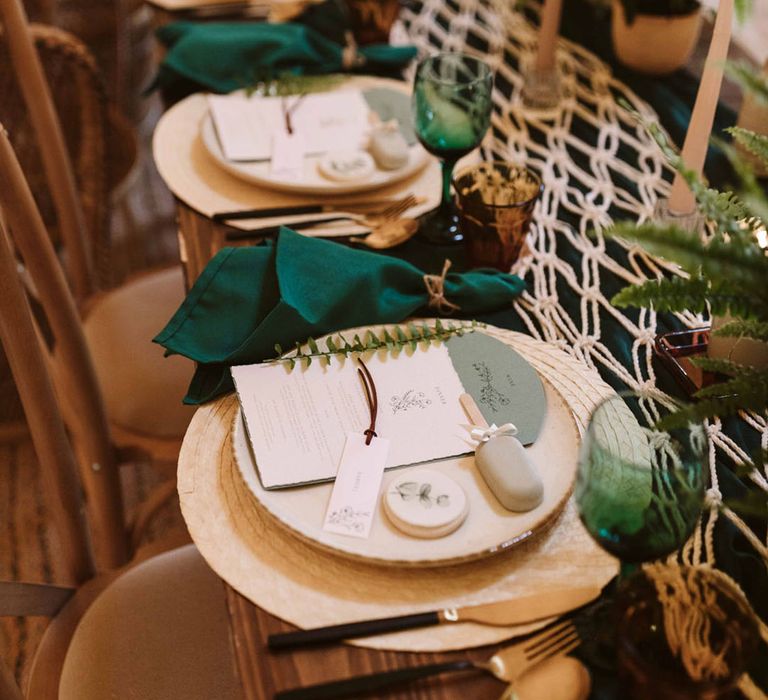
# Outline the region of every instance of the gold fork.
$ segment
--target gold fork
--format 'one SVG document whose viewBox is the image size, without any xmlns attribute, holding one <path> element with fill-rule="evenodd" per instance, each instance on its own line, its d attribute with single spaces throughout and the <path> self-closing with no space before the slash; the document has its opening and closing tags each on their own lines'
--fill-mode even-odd
<svg viewBox="0 0 768 700">
<path fill-rule="evenodd" d="M 227 232 L 226 236 L 227 240 L 245 240 L 257 237 L 275 236 L 283 225 L 296 231 L 309 229 L 330 223 L 342 221 L 358 223 L 373 228 L 395 221 L 407 210 L 426 201 L 424 197 L 419 197 L 409 194 L 393 202 L 382 208 L 372 211 L 356 213 L 339 210 L 334 211 L 330 210 L 319 213 L 314 217 L 296 222 L 265 226 L 251 229 L 238 229 Z"/>
<path fill-rule="evenodd" d="M 350 221 L 370 226 L 377 226 L 397 219 L 406 211 L 416 205 L 424 202 L 425 198 L 410 194 L 375 212 L 357 213 L 349 212 L 329 213 L 329 215 L 323 215 L 309 221 L 302 221 L 298 223 L 302 228 L 339 221 Z M 296 225 L 287 224 L 295 229 Z"/>
<path fill-rule="evenodd" d="M 275 700 L 310 700 L 354 697 L 390 686 L 448 672 L 476 669 L 488 672 L 501 680 L 511 684 L 532 667 L 552 657 L 570 652 L 580 644 L 579 634 L 571 621 L 563 621 L 519 643 L 503 648 L 486 661 L 461 660 L 406 668 L 365 675 L 332 682 L 279 692 L 274 695 Z"/>
</svg>

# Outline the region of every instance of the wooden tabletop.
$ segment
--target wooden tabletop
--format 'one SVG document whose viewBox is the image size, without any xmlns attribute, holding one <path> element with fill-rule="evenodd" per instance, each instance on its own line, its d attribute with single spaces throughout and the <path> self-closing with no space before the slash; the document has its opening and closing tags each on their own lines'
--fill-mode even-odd
<svg viewBox="0 0 768 700">
<path fill-rule="evenodd" d="M 227 226 L 213 222 L 210 218 L 201 214 L 183 202 L 177 199 L 178 235 L 181 261 L 184 267 L 186 284 L 189 289 L 213 256 L 224 246 L 234 244 L 226 241 Z"/>
<path fill-rule="evenodd" d="M 276 691 L 391 669 L 462 659 L 485 660 L 499 647 L 487 647 L 461 652 L 434 654 L 396 652 L 372 650 L 341 644 L 307 650 L 271 652 L 265 647 L 268 634 L 294 630 L 294 627 L 266 613 L 226 585 L 226 594 L 236 658 L 245 700 L 270 700 Z M 504 684 L 490 676 L 479 672 L 459 672 L 440 676 L 393 688 L 390 692 L 378 691 L 374 697 L 395 700 L 430 700 L 463 698 L 477 700 L 484 698 L 497 699 L 505 689 Z"/>
</svg>

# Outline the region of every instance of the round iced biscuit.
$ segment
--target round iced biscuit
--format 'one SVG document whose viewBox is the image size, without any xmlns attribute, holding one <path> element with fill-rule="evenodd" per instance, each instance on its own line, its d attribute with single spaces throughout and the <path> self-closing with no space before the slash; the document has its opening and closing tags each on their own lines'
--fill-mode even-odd
<svg viewBox="0 0 768 700">
<path fill-rule="evenodd" d="M 388 518 L 397 529 L 410 536 L 427 539 L 443 537 L 455 531 L 466 519 L 468 512 L 468 502 L 465 492 L 455 480 L 437 471 L 426 469 L 409 469 L 396 474 L 394 478 L 389 481 L 382 498 L 383 509 Z"/>
<path fill-rule="evenodd" d="M 351 151 L 347 152 L 332 152 L 325 155 L 318 163 L 318 168 L 321 174 L 328 179 L 341 182 L 364 180 L 372 174 L 375 168 L 375 163 L 370 154 L 364 151 Z"/>
</svg>

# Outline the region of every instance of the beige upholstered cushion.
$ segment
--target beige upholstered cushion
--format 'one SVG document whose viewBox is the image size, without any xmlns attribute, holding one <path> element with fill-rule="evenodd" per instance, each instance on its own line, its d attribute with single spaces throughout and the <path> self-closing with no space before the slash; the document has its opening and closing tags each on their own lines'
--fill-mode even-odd
<svg viewBox="0 0 768 700">
<path fill-rule="evenodd" d="M 151 341 L 172 316 L 184 298 L 183 274 L 180 266 L 142 275 L 98 299 L 84 321 L 84 330 L 104 397 L 110 421 L 126 429 L 156 437 L 182 437 L 194 411 L 192 407 L 181 405 L 194 369 L 193 362 L 177 356 L 164 358 L 162 348 Z"/>
<path fill-rule="evenodd" d="M 241 700 L 242 696 L 237 676 L 230 638 L 223 582 L 209 569 L 193 544 L 157 556 L 131 569 L 108 586 L 89 608 L 77 627 L 66 656 L 60 681 L 60 700 Z"/>
</svg>

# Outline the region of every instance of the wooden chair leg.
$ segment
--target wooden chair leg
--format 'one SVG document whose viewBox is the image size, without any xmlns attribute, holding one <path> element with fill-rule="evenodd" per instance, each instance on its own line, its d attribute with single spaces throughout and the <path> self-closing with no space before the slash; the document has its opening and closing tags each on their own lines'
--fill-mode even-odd
<svg viewBox="0 0 768 700">
<path fill-rule="evenodd" d="M 148 525 L 158 512 L 176 493 L 177 486 L 175 478 L 163 482 L 151 491 L 147 499 L 139 505 L 129 524 L 129 531 L 132 552 L 137 550 L 145 534 Z"/>
<path fill-rule="evenodd" d="M 0 697 L 4 700 L 23 700 L 23 696 L 10 671 L 4 663 L 0 661 Z"/>
</svg>

